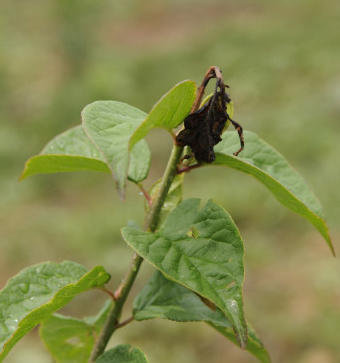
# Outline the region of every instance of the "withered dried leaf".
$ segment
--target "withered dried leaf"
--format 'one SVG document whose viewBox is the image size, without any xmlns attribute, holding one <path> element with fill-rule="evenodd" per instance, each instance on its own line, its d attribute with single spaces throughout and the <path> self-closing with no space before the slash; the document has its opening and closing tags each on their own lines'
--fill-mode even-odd
<svg viewBox="0 0 340 363">
<path fill-rule="evenodd" d="M 242 130 L 241 126 L 230 118 L 227 112 L 227 104 L 232 101 L 229 96 L 225 91 L 226 86 L 221 78 L 217 78 L 215 92 L 206 104 L 204 104 L 201 108 L 187 116 L 184 121 L 184 129 L 177 135 L 176 140 L 177 144 L 181 146 L 189 145 L 197 160 L 209 163 L 215 161 L 214 146 L 221 141 L 221 135 L 225 127 L 227 121 L 230 120 L 238 132 L 240 137 L 241 147 L 234 155 L 236 155 L 243 149 L 244 145 Z"/>
</svg>

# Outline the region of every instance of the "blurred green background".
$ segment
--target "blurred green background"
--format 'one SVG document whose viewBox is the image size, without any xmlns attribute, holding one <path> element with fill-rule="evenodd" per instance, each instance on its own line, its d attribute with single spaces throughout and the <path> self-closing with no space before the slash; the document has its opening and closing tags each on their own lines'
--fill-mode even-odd
<svg viewBox="0 0 340 363">
<path fill-rule="evenodd" d="M 129 103 L 147 112 L 160 97 L 179 81 L 192 79 L 199 83 L 210 65 L 221 66 L 235 106 L 235 118 L 245 129 L 254 131 L 281 152 L 305 178 L 325 208 L 336 250 L 340 251 L 339 235 L 340 75 L 340 3 L 336 0 L 288 0 L 284 1 L 254 0 L 237 1 L 151 0 L 100 1 L 92 0 L 1 0 L 0 5 L 0 244 L 0 286 L 4 285 L 8 278 L 26 266 L 48 260 L 59 261 L 66 259 L 81 263 L 89 268 L 101 263 L 112 275 L 111 288 L 116 287 L 123 275 L 132 253 L 122 240 L 118 229 L 130 220 L 143 224 L 143 200 L 135 186 L 130 185 L 125 203 L 119 200 L 109 175 L 88 173 L 36 176 L 19 183 L 17 181 L 26 160 L 37 153 L 55 135 L 80 123 L 80 112 L 86 104 L 99 99 L 110 99 Z M 319 234 L 303 219 L 282 207 L 264 187 L 250 177 L 225 168 L 209 168 L 191 172 L 186 179 L 184 197 L 214 198 L 226 207 L 239 227 L 246 246 L 246 276 L 244 294 L 246 315 L 262 339 L 275 362 L 324 363 L 340 361 L 340 262 L 333 257 Z M 141 347 L 152 362 L 219 363 L 223 362 L 246 363 L 257 362 L 254 358 L 233 345 L 203 323 L 183 324 L 164 321 L 131 324 L 117 333 L 111 344 L 127 342 Z M 11 363 L 52 362 L 34 330 L 20 342 L 6 360 Z M 171 147 L 171 138 L 162 130 L 152 132 L 147 138 L 154 153 L 148 186 L 161 176 Z M 63 313 L 79 316 L 94 314 L 106 298 L 98 292 L 90 292 L 76 299 Z M 153 270 L 144 264 L 134 292 L 144 284 Z"/>
</svg>

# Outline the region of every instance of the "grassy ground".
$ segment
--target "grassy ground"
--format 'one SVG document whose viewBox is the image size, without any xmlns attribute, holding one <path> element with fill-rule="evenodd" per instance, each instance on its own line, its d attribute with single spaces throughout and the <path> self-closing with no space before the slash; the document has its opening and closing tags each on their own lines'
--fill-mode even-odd
<svg viewBox="0 0 340 363">
<path fill-rule="evenodd" d="M 25 266 L 47 260 L 73 260 L 90 267 L 101 263 L 113 274 L 112 287 L 119 283 L 132 252 L 122 242 L 118 229 L 130 219 L 143 223 L 142 198 L 133 186 L 129 187 L 127 200 L 121 204 L 109 176 L 86 173 L 34 177 L 21 183 L 16 183 L 26 159 L 39 152 L 47 141 L 58 133 L 80 123 L 80 112 L 86 104 L 98 99 L 112 99 L 129 103 L 147 112 L 163 93 L 181 80 L 190 78 L 200 82 L 209 65 L 221 66 L 237 111 L 234 118 L 246 129 L 255 131 L 284 154 L 309 183 L 325 207 L 336 248 L 339 252 L 339 194 L 340 68 L 340 6 L 336 0 L 290 0 L 283 2 L 263 0 L 229 1 L 155 1 L 95 2 L 88 0 L 57 1 L 30 0 L 19 4 L 9 0 L 0 2 L 0 191 L 0 243 L 0 285 Z M 276 362 L 326 363 L 340 361 L 340 265 L 338 259 L 332 258 L 325 243 L 307 222 L 281 207 L 264 188 L 254 180 L 233 170 L 211 168 L 190 173 L 186 181 L 185 197 L 213 198 L 226 206 L 238 225 L 246 245 L 245 307 L 247 315 Z M 253 358 L 201 324 L 184 325 L 163 321 L 133 324 L 119 333 L 112 343 L 130 342 L 143 348 L 151 362 L 171 363 L 176 362 L 256 362 Z M 48 362 L 49 358 L 34 332 L 23 339 L 6 360 L 15 362 Z M 155 131 L 147 138 L 154 153 L 149 183 L 161 176 L 172 142 L 166 133 Z M 104 298 L 90 292 L 72 304 L 65 313 L 94 313 Z M 142 286 L 152 271 L 145 265 L 137 286 Z"/>
</svg>

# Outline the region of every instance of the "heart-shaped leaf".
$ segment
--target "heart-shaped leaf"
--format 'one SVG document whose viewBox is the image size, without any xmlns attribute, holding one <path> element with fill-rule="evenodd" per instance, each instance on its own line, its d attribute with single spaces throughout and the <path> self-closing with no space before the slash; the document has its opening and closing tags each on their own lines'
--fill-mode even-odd
<svg viewBox="0 0 340 363">
<path fill-rule="evenodd" d="M 178 205 L 169 215 L 159 230 L 154 233 L 141 231 L 126 227 L 122 229 L 123 238 L 138 254 L 168 277 L 178 283 L 197 293 L 219 307 L 231 322 L 237 338 L 242 347 L 246 347 L 247 335 L 247 330 L 243 312 L 242 289 L 244 273 L 243 262 L 244 249 L 242 240 L 236 226 L 227 212 L 212 201 L 208 201 L 204 208 L 199 209 L 200 200 L 196 199 L 188 199 Z"/>
<path fill-rule="evenodd" d="M 156 103 L 143 123 L 135 131 L 130 140 L 130 149 L 132 149 L 135 144 L 145 137 L 150 130 L 154 128 L 163 128 L 171 133 L 174 128 L 181 124 L 190 111 L 196 96 L 196 90 L 197 90 L 195 82 L 191 81 L 184 81 L 175 86 Z"/>
<path fill-rule="evenodd" d="M 86 268 L 73 262 L 66 261 L 60 264 L 49 262 L 26 268 L 17 275 L 11 278 L 0 294 L 0 310 L 1 314 L 0 325 L 0 360 L 1 362 L 14 345 L 27 333 L 38 324 L 50 317 L 52 313 L 58 310 L 69 302 L 77 295 L 84 291 L 94 288 L 102 286 L 110 279 L 110 275 L 99 265 L 88 272 Z"/>
<path fill-rule="evenodd" d="M 297 173 L 283 156 L 252 132 L 246 131 L 244 134 L 246 148 L 236 157 L 232 154 L 238 149 L 239 139 L 236 132 L 228 132 L 224 134 L 221 142 L 215 147 L 216 159 L 212 165 L 218 165 L 227 166 L 244 172 L 253 176 L 266 186 L 272 193 L 283 205 L 310 221 L 321 234 L 334 254 L 334 250 L 322 207 L 319 202 L 302 177 Z"/>
<path fill-rule="evenodd" d="M 202 321 L 207 323 L 225 336 L 234 343 L 237 344 L 232 325 L 219 308 L 212 309 L 207 306 L 197 294 L 178 284 L 165 278 L 159 271 L 156 271 L 135 299 L 133 308 L 135 320 L 142 320 L 158 318 L 167 319 L 174 321 L 183 322 Z M 248 335 L 248 342 L 246 348 L 247 351 L 252 354 L 264 363 L 269 363 L 270 359 L 268 353 L 259 338 L 248 323 L 247 325 Z"/>
</svg>

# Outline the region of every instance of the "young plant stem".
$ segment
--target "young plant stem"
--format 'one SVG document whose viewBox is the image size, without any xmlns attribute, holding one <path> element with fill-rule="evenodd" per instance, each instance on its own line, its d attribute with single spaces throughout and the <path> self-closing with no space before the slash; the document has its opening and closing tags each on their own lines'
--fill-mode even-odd
<svg viewBox="0 0 340 363">
<path fill-rule="evenodd" d="M 89 362 L 94 363 L 99 356 L 99 355 L 103 353 L 112 335 L 116 329 L 120 327 L 119 320 L 125 302 L 140 268 L 143 258 L 136 253 L 134 253 L 130 266 L 125 277 L 116 291 L 114 295 L 114 303 L 99 337 L 92 351 Z M 160 188 L 153 202 L 145 222 L 145 230 L 153 232 L 156 230 L 159 218 L 160 212 L 172 183 L 177 173 L 177 166 L 180 160 L 183 151 L 183 147 L 174 145 L 164 174 Z"/>
<path fill-rule="evenodd" d="M 153 202 L 149 212 L 146 219 L 145 226 L 145 230 L 148 230 L 152 232 L 156 230 L 161 209 L 163 205 L 169 190 L 174 179 L 177 173 L 177 165 L 179 164 L 183 150 L 183 147 L 174 145 L 164 174 L 162 180 L 159 190 Z"/>
<path fill-rule="evenodd" d="M 103 353 L 112 335 L 119 326 L 119 319 L 125 302 L 128 295 L 139 270 L 141 264 L 143 260 L 137 253 L 134 253 L 129 269 L 125 277 L 121 283 L 119 287 L 115 293 L 115 299 L 112 307 L 109 313 L 104 326 L 98 339 L 91 353 L 89 362 L 94 363 L 99 356 Z"/>
<path fill-rule="evenodd" d="M 134 253 L 129 269 L 125 277 L 116 291 L 114 295 L 114 303 L 99 337 L 92 351 L 90 358 L 89 363 L 95 363 L 96 359 L 103 353 L 112 335 L 122 325 L 118 322 L 125 302 L 140 268 L 143 258 L 136 253 Z M 172 183 L 177 173 L 177 167 L 180 162 L 184 147 L 174 144 L 167 166 L 165 170 L 159 190 L 151 205 L 149 212 L 146 219 L 144 229 L 153 233 L 157 228 L 161 209 L 164 203 Z M 191 112 L 195 112 L 199 108 L 207 82 L 212 78 L 216 77 L 220 70 L 216 67 L 210 67 L 196 96 Z"/>
</svg>

